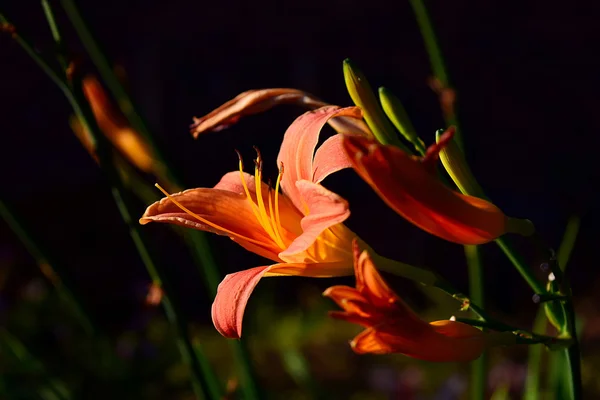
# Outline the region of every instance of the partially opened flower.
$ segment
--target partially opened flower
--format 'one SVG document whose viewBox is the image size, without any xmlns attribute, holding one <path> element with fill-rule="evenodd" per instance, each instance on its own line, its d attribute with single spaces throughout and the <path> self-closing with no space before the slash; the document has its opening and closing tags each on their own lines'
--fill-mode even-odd
<svg viewBox="0 0 600 400">
<path fill-rule="evenodd" d="M 171 195 L 149 206 L 140 220 L 142 224 L 153 221 L 171 223 L 228 236 L 244 248 L 275 262 L 271 265 L 258 267 L 227 275 L 220 285 L 212 309 L 213 324 L 224 337 L 237 338 L 241 335 L 243 314 L 249 297 L 262 276 L 293 275 L 318 277 L 352 275 L 352 259 L 351 242 L 356 235 L 341 223 L 350 215 L 347 201 L 318 184 L 330 174 L 351 165 L 342 147 L 340 134 L 330 137 L 315 151 L 321 129 L 333 117 L 361 118 L 361 112 L 357 107 L 341 108 L 329 106 L 302 115 L 290 126 L 285 134 L 278 158 L 280 170 L 274 190 L 262 182 L 262 159 L 259 153 L 255 163 L 255 176 L 245 174 L 240 158 L 239 170 L 226 174 L 214 188 L 198 188 Z"/>
<path fill-rule="evenodd" d="M 408 155 L 396 146 L 384 145 L 364 137 L 346 136 L 343 144 L 355 170 L 379 195 L 390 207 L 407 220 L 427 232 L 452 242 L 463 244 L 481 244 L 493 240 L 506 233 L 511 232 L 529 235 L 534 231 L 530 221 L 507 217 L 500 209 L 488 201 L 456 192 L 442 183 L 436 175 L 435 167 L 440 149 L 453 137 L 454 129 L 449 129 L 438 143 L 431 146 L 423 158 Z"/>
<path fill-rule="evenodd" d="M 469 361 L 478 358 L 486 347 L 486 335 L 481 330 L 464 323 L 448 320 L 437 321 L 428 323 L 420 319 L 387 285 L 378 272 L 367 250 L 360 252 L 358 244 L 354 243 L 354 265 L 356 280 L 356 287 L 334 286 L 327 289 L 324 294 L 336 302 L 345 311 L 334 311 L 330 313 L 332 317 L 360 325 L 367 328 L 351 341 L 351 347 L 357 354 L 370 353 L 376 354 L 397 353 L 424 360 L 442 362 L 449 361 Z"/>
</svg>

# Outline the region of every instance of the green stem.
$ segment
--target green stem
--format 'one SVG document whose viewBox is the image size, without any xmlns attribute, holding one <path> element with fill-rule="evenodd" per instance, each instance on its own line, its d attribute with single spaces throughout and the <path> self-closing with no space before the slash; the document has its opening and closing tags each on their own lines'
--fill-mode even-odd
<svg viewBox="0 0 600 400">
<path fill-rule="evenodd" d="M 137 112 L 131 99 L 115 75 L 110 64 L 93 37 L 73 0 L 61 0 L 62 6 L 75 29 L 80 39 L 98 70 L 107 87 L 117 101 L 120 108 L 133 128 L 145 138 L 160 166 L 154 170 L 159 180 L 170 183 L 175 187 L 180 188 L 185 187 L 171 169 L 165 168 L 168 164 L 163 153 L 141 117 Z M 214 294 L 219 281 L 220 274 L 219 269 L 211 255 L 210 248 L 205 233 L 194 231 L 187 234 L 185 239 L 196 262 L 200 264 L 200 271 L 210 292 Z M 251 400 L 259 398 L 256 384 L 253 377 L 252 366 L 243 343 L 236 341 L 231 344 L 235 348 L 234 355 L 242 376 L 244 376 L 242 390 L 246 399 Z"/>
<path fill-rule="evenodd" d="M 103 136 L 97 125 L 90 108 L 81 89 L 80 81 L 67 82 L 65 75 L 61 76 L 55 71 L 42 59 L 37 54 L 27 42 L 18 36 L 17 41 L 53 80 L 62 91 L 85 127 L 93 137 L 100 166 L 111 184 L 113 195 L 123 218 L 129 227 L 131 236 L 143 262 L 155 283 L 162 286 L 166 284 L 163 272 L 158 270 L 149 252 L 148 247 L 139 230 L 139 226 L 131 217 L 132 206 L 127 198 L 121 178 L 113 163 L 111 146 Z M 164 287 L 163 306 L 168 319 L 178 330 L 178 341 L 184 362 L 189 365 L 192 373 L 192 384 L 197 397 L 206 399 L 215 398 L 220 398 L 220 390 L 215 390 L 214 386 L 216 381 L 213 377 L 205 376 L 194 354 L 194 349 L 187 334 L 187 325 L 181 317 L 181 313 L 177 311 L 167 294 L 171 292 L 170 288 Z M 57 28 L 52 12 L 48 9 L 45 15 L 51 27 Z M 0 21 L 4 23 L 9 23 L 3 15 Z M 56 32 L 54 38 L 60 40 L 60 34 Z"/>
<path fill-rule="evenodd" d="M 6 362 L 6 358 L 10 355 L 21 365 L 24 366 L 28 365 L 33 368 L 35 373 L 41 373 L 48 389 L 53 397 L 60 400 L 67 400 L 71 398 L 70 393 L 65 393 L 65 385 L 48 375 L 48 370 L 41 360 L 35 357 L 19 339 L 13 335 L 5 328 L 0 328 L 0 346 L 4 348 L 4 351 L 0 351 L 3 355 L 3 363 Z"/>
<path fill-rule="evenodd" d="M 170 295 L 175 292 L 163 271 L 154 260 L 150 252 L 148 244 L 143 236 L 136 219 L 132 217 L 133 209 L 118 172 L 115 168 L 112 159 L 112 152 L 108 144 L 97 126 L 89 107 L 85 102 L 81 88 L 76 88 L 68 97 L 77 115 L 97 142 L 96 152 L 102 169 L 112 186 L 112 193 L 121 215 L 128 227 L 130 234 L 142 261 L 154 283 L 163 288 L 164 295 L 162 301 L 163 307 L 168 320 L 177 330 L 178 338 L 178 345 L 184 362 L 191 367 L 192 384 L 197 398 L 216 399 L 220 397 L 220 389 L 215 386 L 217 381 L 214 376 L 206 375 L 210 369 L 202 365 L 196 354 L 198 350 L 191 342 L 187 330 L 187 323 L 179 306 Z"/>
<path fill-rule="evenodd" d="M 444 61 L 438 42 L 436 35 L 427 10 L 422 0 L 409 0 L 415 14 L 417 22 L 429 56 L 431 65 L 434 75 L 441 83 L 445 87 L 449 87 L 449 80 Z"/>
<path fill-rule="evenodd" d="M 540 400 L 540 373 L 543 354 L 543 345 L 533 345 L 529 347 L 526 379 L 524 391 L 524 400 Z M 537 313 L 533 327 L 533 332 L 537 333 L 541 331 L 545 333 L 547 322 L 543 308 L 540 308 Z"/>
<path fill-rule="evenodd" d="M 64 83 L 55 69 L 50 66 L 48 62 L 44 60 L 42 56 L 19 34 L 15 32 L 11 35 L 14 41 L 21 46 L 21 47 L 40 68 L 56 85 L 62 88 L 64 85 Z M 11 23 L 1 11 L 0 13 L 0 24 L 5 24 L 12 25 Z"/>
<path fill-rule="evenodd" d="M 468 268 L 469 284 L 469 290 L 470 298 L 481 307 L 484 307 L 484 278 L 480 251 L 478 247 L 466 245 L 464 248 Z M 471 363 L 471 379 L 470 383 L 471 387 L 471 399 L 485 399 L 486 388 L 487 354 L 484 352 L 479 358 Z"/>
<path fill-rule="evenodd" d="M 515 267 L 533 291 L 537 294 L 546 294 L 547 290 L 539 280 L 534 276 L 533 272 L 525 261 L 509 242 L 505 237 L 499 237 L 495 241 Z"/>
<path fill-rule="evenodd" d="M 95 325 L 89 316 L 90 314 L 84 310 L 83 303 L 74 293 L 70 288 L 76 286 L 70 281 L 68 272 L 58 263 L 49 250 L 45 248 L 23 221 L 12 207 L 0 199 L 0 215 L 23 244 L 31 255 L 36 261 L 45 277 L 53 284 L 62 300 L 71 310 L 77 318 L 84 329 L 90 336 L 95 334 Z"/>
<path fill-rule="evenodd" d="M 572 397 L 572 400 L 578 400 L 582 399 L 582 395 L 581 358 L 579 344 L 576 328 L 575 313 L 573 306 L 572 301 L 566 301 L 564 304 L 564 309 L 567 316 L 567 332 L 574 342 L 569 348 L 565 350 L 570 372 L 569 377 L 569 384 Z"/>
<path fill-rule="evenodd" d="M 233 356 L 236 361 L 237 372 L 240 376 L 241 388 L 244 399 L 250 400 L 255 399 L 261 399 L 260 392 L 256 383 L 256 378 L 253 371 L 251 359 L 245 341 L 241 340 L 228 340 Z M 189 229 L 177 229 L 187 243 L 191 251 L 191 254 L 195 261 L 196 265 L 207 266 L 215 263 L 207 243 L 201 232 Z M 212 296 L 216 295 L 218 285 L 221 279 L 220 275 L 216 268 L 206 268 L 200 271 L 204 279 L 205 285 Z"/>
<path fill-rule="evenodd" d="M 443 56 L 428 12 L 423 0 L 409 0 L 414 13 L 429 57 L 430 63 L 434 77 L 438 80 L 442 88 L 446 89 L 450 87 L 449 75 L 447 71 Z M 457 125 L 455 137 L 457 144 L 463 149 L 462 133 L 458 126 L 458 122 L 453 106 L 449 113 L 444 113 L 447 126 Z"/>
<path fill-rule="evenodd" d="M 69 0 L 61 0 L 62 5 L 78 34 L 87 51 L 112 95 L 116 98 L 119 106 L 133 128 L 145 138 L 160 166 L 154 170 L 160 181 L 169 182 L 172 186 L 180 188 L 184 187 L 170 169 L 165 168 L 167 164 L 161 151 L 140 115 L 137 113 L 132 101 L 114 73 L 107 59 L 102 52 L 91 34 L 73 1 Z M 196 264 L 201 266 L 199 269 L 210 292 L 214 294 L 218 285 L 220 275 L 219 270 L 211 254 L 209 245 L 205 235 L 201 232 L 189 231 L 184 237 L 191 251 Z M 250 400 L 259 398 L 252 372 L 252 367 L 244 345 L 240 342 L 231 342 L 234 349 L 234 356 L 241 371 L 243 384 L 242 389 L 246 398 Z"/>
<path fill-rule="evenodd" d="M 121 110 L 133 128 L 142 135 L 152 150 L 154 156 L 160 165 L 157 169 L 161 175 L 165 175 L 167 179 L 166 181 L 177 184 L 179 180 L 173 175 L 172 169 L 167 169 L 164 155 L 146 125 L 143 119 L 137 112 L 130 97 L 123 86 L 119 81 L 106 57 L 93 37 L 73 0 L 61 0 L 61 4 L 78 35 L 88 54 L 97 68 L 100 75 L 117 102 Z"/>
</svg>

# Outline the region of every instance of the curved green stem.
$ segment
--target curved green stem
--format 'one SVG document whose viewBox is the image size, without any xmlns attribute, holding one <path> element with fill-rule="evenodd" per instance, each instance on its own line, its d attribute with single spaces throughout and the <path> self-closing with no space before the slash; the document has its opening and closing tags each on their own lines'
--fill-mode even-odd
<svg viewBox="0 0 600 400">
<path fill-rule="evenodd" d="M 33 50 L 32 46 L 18 35 L 14 35 L 15 39 L 24 49 L 52 79 L 63 92 L 84 126 L 90 133 L 95 141 L 96 151 L 101 168 L 111 184 L 114 198 L 123 219 L 129 227 L 131 236 L 143 262 L 147 269 L 150 276 L 156 284 L 168 286 L 163 273 L 156 265 L 150 253 L 149 248 L 139 230 L 139 225 L 131 217 L 133 209 L 129 201 L 120 176 L 113 163 L 111 147 L 100 131 L 89 106 L 81 89 L 80 81 L 76 80 L 68 82 L 66 78 L 66 71 L 60 74 L 52 68 Z M 194 354 L 194 348 L 187 334 L 187 326 L 179 311 L 167 294 L 172 292 L 171 288 L 165 286 L 163 300 L 163 306 L 168 319 L 177 328 L 180 348 L 184 362 L 190 366 L 192 373 L 192 383 L 198 398 L 220 398 L 220 389 L 215 387 L 216 380 L 212 377 L 207 377 Z M 53 31 L 54 38 L 59 40 L 60 36 L 51 10 L 47 8 L 45 14 Z M 4 16 L 0 15 L 0 22 L 9 23 Z"/>
<path fill-rule="evenodd" d="M 179 190 L 185 187 L 172 169 L 167 168 L 168 162 L 143 119 L 137 111 L 130 97 L 115 75 L 110 64 L 92 35 L 73 0 L 61 0 L 61 4 L 98 71 L 132 127 L 142 135 L 150 147 L 154 156 L 160 165 L 155 170 L 158 180 L 170 184 L 171 188 Z M 221 276 L 219 269 L 210 251 L 210 246 L 204 232 L 189 230 L 184 236 L 206 286 L 210 293 L 215 293 Z M 260 398 L 252 369 L 252 365 L 244 341 L 230 341 L 233 350 L 233 354 L 242 377 L 241 390 L 247 400 L 251 400 Z"/>
</svg>

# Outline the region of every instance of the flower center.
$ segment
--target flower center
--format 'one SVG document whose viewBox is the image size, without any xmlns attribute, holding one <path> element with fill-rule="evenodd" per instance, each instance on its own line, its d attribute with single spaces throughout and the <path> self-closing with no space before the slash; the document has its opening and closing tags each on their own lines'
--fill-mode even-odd
<svg viewBox="0 0 600 400">
<path fill-rule="evenodd" d="M 259 150 L 255 147 L 257 153 L 257 157 L 255 161 L 255 181 L 256 203 L 251 195 L 246 182 L 243 171 L 243 162 L 241 156 L 238 151 L 240 179 L 248 202 L 254 215 L 261 226 L 273 242 L 271 243 L 250 238 L 225 228 L 206 219 L 193 212 L 184 206 L 179 202 L 157 183 L 155 185 L 167 198 L 183 211 L 197 220 L 206 225 L 218 230 L 231 237 L 241 239 L 258 245 L 262 247 L 271 248 L 274 244 L 281 250 L 285 250 L 287 246 L 283 238 L 283 234 L 284 230 L 281 224 L 279 208 L 279 189 L 284 170 L 282 162 L 279 172 L 276 183 L 274 196 L 271 196 L 271 187 L 269 186 L 266 204 L 262 191 L 262 158 Z"/>
<path fill-rule="evenodd" d="M 287 247 L 283 239 L 283 229 L 281 222 L 279 208 L 279 190 L 280 184 L 284 171 L 283 163 L 281 164 L 275 186 L 274 201 L 271 195 L 271 189 L 270 184 L 267 195 L 268 201 L 266 204 L 263 197 L 262 184 L 262 157 L 260 152 L 257 147 L 254 147 L 257 153 L 257 158 L 254 160 L 255 164 L 255 172 L 254 176 L 256 199 L 256 204 L 249 191 L 243 171 L 243 159 L 238 151 L 240 179 L 246 195 L 246 199 L 249 203 L 252 211 L 260 225 L 278 247 L 283 250 Z"/>
</svg>

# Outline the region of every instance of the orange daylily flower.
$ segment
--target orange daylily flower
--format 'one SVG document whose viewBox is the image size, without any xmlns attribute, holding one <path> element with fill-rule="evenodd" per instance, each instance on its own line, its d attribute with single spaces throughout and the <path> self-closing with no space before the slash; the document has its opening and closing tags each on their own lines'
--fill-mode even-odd
<svg viewBox="0 0 600 400">
<path fill-rule="evenodd" d="M 95 77 L 90 75 L 83 79 L 83 91 L 90 105 L 99 127 L 102 132 L 122 154 L 126 156 L 136 167 L 145 172 L 151 173 L 156 164 L 149 146 L 139 134 L 139 133 L 133 130 L 119 110 L 112 104 L 99 81 Z M 76 134 L 90 153 L 94 156 L 94 151 L 93 146 L 88 134 L 78 120 L 73 119 L 71 124 Z"/>
<path fill-rule="evenodd" d="M 249 90 L 242 93 L 201 118 L 194 117 L 194 123 L 190 127 L 194 138 L 205 132 L 222 130 L 238 122 L 241 117 L 266 111 L 280 104 L 295 104 L 312 110 L 331 105 L 306 92 L 297 89 L 285 88 L 271 88 L 267 89 Z M 327 122 L 339 133 L 361 133 L 367 136 L 373 135 L 362 119 L 340 116 Z"/>
<path fill-rule="evenodd" d="M 388 286 L 378 272 L 367 250 L 360 252 L 358 244 L 354 242 L 354 267 L 356 279 L 356 287 L 334 286 L 327 289 L 323 294 L 337 303 L 345 311 L 332 311 L 329 316 L 363 326 L 368 328 L 351 340 L 351 348 L 358 354 L 371 353 L 376 354 L 399 353 L 418 359 L 441 362 L 456 361 L 470 361 L 480 357 L 486 346 L 486 335 L 481 330 L 464 323 L 448 320 L 437 321 L 428 323 L 420 319 Z"/>
<path fill-rule="evenodd" d="M 489 242 L 508 232 L 513 232 L 528 235 L 532 233 L 532 224 L 528 221 L 508 217 L 497 207 L 491 203 L 479 198 L 461 194 L 445 186 L 435 174 L 435 167 L 440 151 L 453 136 L 455 130 L 449 129 L 438 143 L 431 146 L 423 158 L 409 155 L 397 147 L 390 145 L 384 145 L 364 137 L 354 136 L 346 136 L 343 141 L 343 146 L 349 157 L 355 170 L 379 195 L 390 207 L 407 220 L 427 232 L 452 242 L 473 245 Z"/>
<path fill-rule="evenodd" d="M 262 266 L 227 275 L 220 284 L 212 308 L 212 316 L 215 327 L 226 338 L 240 338 L 243 315 L 249 297 L 260 279 L 265 276 L 295 275 L 317 277 L 328 277 L 352 274 L 352 259 L 351 242 L 356 235 L 342 224 L 350 214 L 347 201 L 320 185 L 321 181 L 331 173 L 351 165 L 341 145 L 342 136 L 337 134 L 329 138 L 315 151 L 321 129 L 333 117 L 361 118 L 361 110 L 355 107 L 342 108 L 327 106 L 300 116 L 286 131 L 277 161 L 280 171 L 274 190 L 262 182 L 262 159 L 258 153 L 254 176 L 244 173 L 240 158 L 239 170 L 226 174 L 214 188 L 198 188 L 171 195 L 149 206 L 140 220 L 143 225 L 153 221 L 175 224 L 228 236 L 244 248 L 275 262 L 273 265 Z"/>
</svg>

